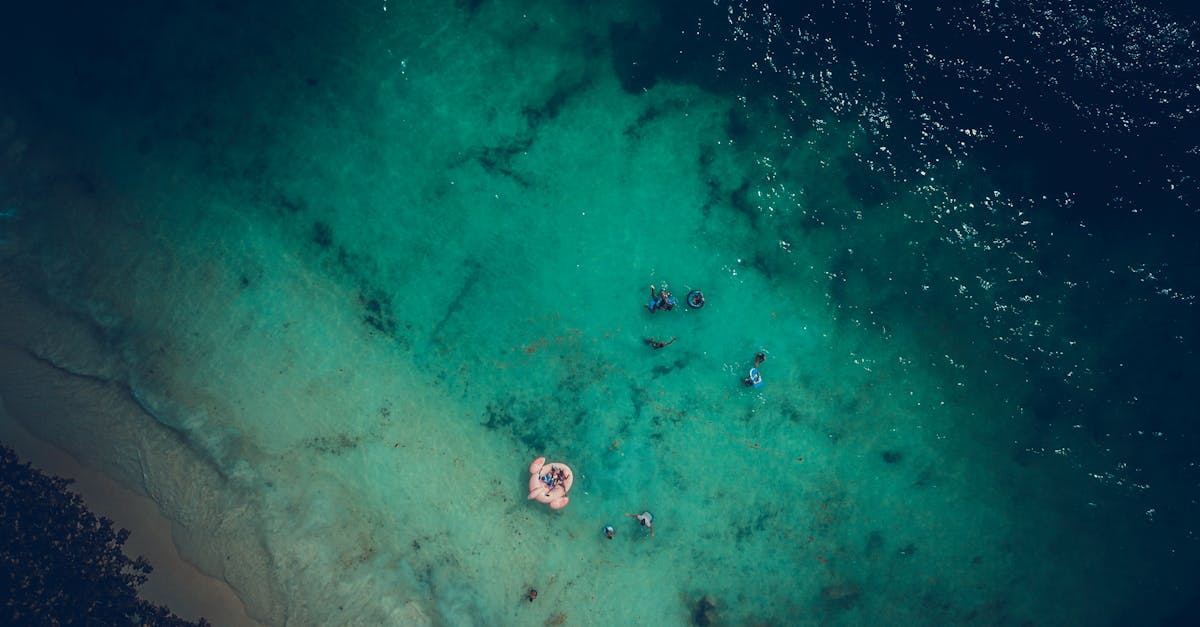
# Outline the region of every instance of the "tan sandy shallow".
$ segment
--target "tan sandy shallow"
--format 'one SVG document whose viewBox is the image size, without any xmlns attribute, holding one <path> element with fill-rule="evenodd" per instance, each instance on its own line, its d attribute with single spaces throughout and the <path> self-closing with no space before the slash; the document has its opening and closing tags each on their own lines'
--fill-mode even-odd
<svg viewBox="0 0 1200 627">
<path fill-rule="evenodd" d="M 48 474 L 74 479 L 71 489 L 80 494 L 94 514 L 111 518 L 116 526 L 126 528 L 132 533 L 124 546 L 127 555 L 147 557 L 155 569 L 140 590 L 142 598 L 165 605 L 184 618 L 195 620 L 202 616 L 217 626 L 260 625 L 248 616 L 241 600 L 225 582 L 206 575 L 181 557 L 171 539 L 170 523 L 159 511 L 155 502 L 120 485 L 102 473 L 85 467 L 63 450 L 32 435 L 6 411 L 0 398 L 0 440 L 17 452 L 21 459 Z"/>
<path fill-rule="evenodd" d="M 115 406 L 110 396 L 120 396 L 108 385 L 63 371 L 37 357 L 23 344 L 48 342 L 45 328 L 56 329 L 69 337 L 56 339 L 78 347 L 84 341 L 67 333 L 71 325 L 27 299 L 16 298 L 15 284 L 0 276 L 0 302 L 4 315 L 0 315 L 0 441 L 16 451 L 20 459 L 49 474 L 75 480 L 71 487 L 95 514 L 112 519 L 116 526 L 132 532 L 123 549 L 130 556 L 144 555 L 155 569 L 139 592 L 146 600 L 165 605 L 180 616 L 194 621 L 202 616 L 217 626 L 260 625 L 248 615 L 242 600 L 224 580 L 207 575 L 181 556 L 172 538 L 171 523 L 161 512 L 155 501 L 113 479 L 110 474 L 31 431 L 29 425 L 37 425 L 44 431 L 64 436 L 62 429 L 74 427 L 85 433 L 86 416 Z"/>
</svg>

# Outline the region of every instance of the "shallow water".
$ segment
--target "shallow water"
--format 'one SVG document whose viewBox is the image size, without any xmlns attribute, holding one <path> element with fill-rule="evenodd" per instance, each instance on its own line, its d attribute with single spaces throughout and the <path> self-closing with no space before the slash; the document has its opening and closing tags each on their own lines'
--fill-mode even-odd
<svg viewBox="0 0 1200 627">
<path fill-rule="evenodd" d="M 113 9 L 107 32 L 71 22 L 75 54 L 56 52 L 28 34 L 5 45 L 43 51 L 37 67 L 11 71 L 0 130 L 4 341 L 53 366 L 81 396 L 97 383 L 118 397 L 93 415 L 22 416 L 32 431 L 154 498 L 175 526 L 182 553 L 241 593 L 251 614 L 269 624 L 610 624 L 1155 623 L 1194 596 L 1196 467 L 1185 385 L 1195 374 L 1194 282 L 1182 270 L 1195 261 L 1192 196 L 1133 192 L 1162 182 L 1090 172 L 1113 183 L 1106 196 L 1078 192 L 1075 179 L 1020 156 L 994 161 L 998 145 L 946 139 L 1022 132 L 1011 120 L 1037 103 L 988 111 L 945 95 L 943 82 L 990 75 L 963 61 L 958 79 L 926 76 L 868 54 L 900 19 L 869 2 L 864 25 L 846 9 L 761 16 L 735 2 L 702 8 L 518 6 L 484 2 L 307 7 L 284 14 L 243 6 Z M 542 455 L 571 464 L 577 474 L 569 508 L 555 513 L 525 499 L 528 461 Z M 1156 69 L 1194 31 L 1130 4 L 1129 27 L 1156 24 L 1161 53 L 1131 60 Z M 650 314 L 645 307 L 649 285 L 705 290 L 706 307 Z M 839 84 L 847 61 L 853 84 L 913 81 L 905 102 Z M 970 18 L 1011 35 L 1033 22 L 989 7 Z M 1095 30 L 1083 11 L 1052 26 L 1079 37 Z M 1131 118 L 1186 128 L 1196 120 L 1152 111 Z M 764 387 L 739 383 L 760 350 Z M 653 539 L 623 514 L 654 511 Z M 1045 132 L 1068 139 L 1079 130 L 1063 122 Z M 1185 169 L 1187 145 L 1162 157 Z M 1097 139 L 1100 150 L 1123 146 L 1120 134 Z M 648 337 L 677 342 L 655 352 Z"/>
</svg>

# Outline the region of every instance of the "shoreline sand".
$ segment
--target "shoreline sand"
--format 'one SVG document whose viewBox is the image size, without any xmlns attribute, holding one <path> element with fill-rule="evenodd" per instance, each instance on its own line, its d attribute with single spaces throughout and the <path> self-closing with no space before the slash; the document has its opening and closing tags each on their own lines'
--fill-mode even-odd
<svg viewBox="0 0 1200 627">
<path fill-rule="evenodd" d="M 35 359 L 25 344 L 43 337 L 47 326 L 62 332 L 71 327 L 68 320 L 24 296 L 7 277 L 0 277 L 0 300 L 7 315 L 0 318 L 0 441 L 14 450 L 21 460 L 46 473 L 74 480 L 70 488 L 81 496 L 92 513 L 112 519 L 115 525 L 131 532 L 123 548 L 129 557 L 144 556 L 155 569 L 138 591 L 142 598 L 166 606 L 184 619 L 196 620 L 202 616 L 215 625 L 236 627 L 262 625 L 248 615 L 245 604 L 228 583 L 205 573 L 181 556 L 173 539 L 171 525 L 154 500 L 118 481 L 109 473 L 72 454 L 63 445 L 33 431 L 27 426 L 51 416 L 68 416 L 87 406 L 92 413 L 115 409 L 110 400 L 95 395 L 94 386 L 70 384 L 68 373 Z M 68 426 L 75 422 L 51 420 Z"/>
<path fill-rule="evenodd" d="M 200 571 L 197 567 L 181 557 L 171 538 L 170 522 L 159 511 L 154 501 L 121 485 L 103 473 L 85 466 L 64 450 L 31 434 L 17 419 L 10 415 L 0 396 L 0 441 L 16 451 L 22 462 L 28 462 L 43 472 L 75 480 L 70 488 L 80 495 L 94 514 L 112 519 L 116 525 L 132 532 L 123 548 L 128 556 L 145 556 L 155 568 L 139 591 L 140 596 L 152 602 L 164 605 L 183 618 L 195 621 L 202 616 L 216 626 L 255 626 L 261 624 L 248 616 L 241 600 L 229 585 Z"/>
</svg>

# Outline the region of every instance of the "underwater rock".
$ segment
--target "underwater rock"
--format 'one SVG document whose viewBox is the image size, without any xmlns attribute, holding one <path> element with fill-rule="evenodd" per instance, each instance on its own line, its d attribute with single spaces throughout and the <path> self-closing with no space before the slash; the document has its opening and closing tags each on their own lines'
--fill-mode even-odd
<svg viewBox="0 0 1200 627">
<path fill-rule="evenodd" d="M 691 607 L 691 623 L 699 627 L 705 627 L 715 624 L 718 619 L 717 612 L 717 608 L 714 598 L 708 595 L 704 595 Z"/>
<path fill-rule="evenodd" d="M 861 589 L 859 585 L 853 582 L 846 581 L 842 581 L 822 587 L 820 594 L 822 601 L 829 609 L 844 610 L 853 606 L 857 601 L 861 593 Z"/>
<path fill-rule="evenodd" d="M 865 554 L 871 558 L 880 554 L 884 545 L 884 539 L 881 531 L 875 530 L 869 534 L 866 545 Z"/>
</svg>

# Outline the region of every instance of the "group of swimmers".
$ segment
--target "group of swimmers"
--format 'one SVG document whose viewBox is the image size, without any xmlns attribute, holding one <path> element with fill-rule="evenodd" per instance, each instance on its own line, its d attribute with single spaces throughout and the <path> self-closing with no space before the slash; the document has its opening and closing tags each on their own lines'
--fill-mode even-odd
<svg viewBox="0 0 1200 627">
<path fill-rule="evenodd" d="M 649 529 L 651 537 L 655 536 L 652 524 L 653 518 L 652 512 L 646 511 L 639 514 L 628 513 L 624 516 L 637 519 L 640 525 Z M 610 525 L 603 526 L 603 533 L 606 538 L 610 540 L 615 538 L 616 530 Z M 533 602 L 538 596 L 538 591 L 534 588 L 530 588 L 526 593 L 525 597 L 529 602 Z"/>
<path fill-rule="evenodd" d="M 656 285 L 650 284 L 650 300 L 646 305 L 651 314 L 660 310 L 669 311 L 674 309 L 676 302 L 670 291 L 665 288 L 660 292 L 656 290 Z M 694 290 L 688 294 L 687 302 L 691 308 L 697 309 L 703 306 L 705 301 L 703 294 L 700 290 Z M 652 337 L 645 339 L 645 343 L 656 350 L 666 347 L 675 342 L 677 338 L 672 338 L 664 342 Z"/>
<path fill-rule="evenodd" d="M 656 285 L 650 284 L 650 299 L 646 306 L 652 314 L 660 310 L 669 311 L 675 308 L 676 302 L 670 291 L 665 286 L 661 292 L 656 292 Z M 686 301 L 690 308 L 697 309 L 703 307 L 706 301 L 703 292 L 697 289 L 688 293 Z"/>
<path fill-rule="evenodd" d="M 649 511 L 645 511 L 639 514 L 628 513 L 624 516 L 637 519 L 640 525 L 649 529 L 651 537 L 655 536 L 652 524 L 653 516 Z M 603 529 L 605 537 L 610 540 L 614 539 L 615 535 L 615 529 L 610 525 L 606 525 Z"/>
<path fill-rule="evenodd" d="M 653 283 L 650 287 L 650 300 L 646 306 L 652 314 L 660 310 L 670 311 L 675 308 L 676 302 L 670 291 L 665 288 L 659 292 Z M 551 489 L 565 481 L 565 471 L 555 466 L 547 473 L 538 478 Z M 761 377 L 756 369 L 765 361 L 765 354 L 760 352 L 756 356 L 749 376 L 742 381 L 747 385 L 757 387 L 761 384 Z M 641 526 L 649 530 L 650 537 L 654 538 L 653 514 L 647 510 L 641 513 L 626 513 L 625 516 L 636 519 Z M 688 294 L 687 303 L 692 309 L 697 309 L 705 305 L 705 298 L 701 290 L 694 290 Z M 666 341 L 661 341 L 654 338 L 646 338 L 645 343 L 656 350 L 672 344 L 678 339 L 673 337 Z M 606 525 L 601 529 L 606 539 L 613 540 L 617 532 L 612 525 Z M 530 603 L 538 597 L 537 589 L 530 588 L 525 597 Z"/>
<path fill-rule="evenodd" d="M 657 292 L 656 285 L 650 284 L 650 300 L 647 307 L 652 314 L 660 310 L 669 311 L 674 309 L 676 302 L 670 291 L 665 288 Z M 756 354 L 753 366 L 750 370 L 748 376 L 742 379 L 743 383 L 748 387 L 758 388 L 762 386 L 762 377 L 757 368 L 765 361 L 765 354 L 761 352 Z M 687 296 L 687 304 L 694 309 L 698 309 L 706 303 L 705 298 L 701 290 L 692 290 Z M 662 349 L 674 343 L 678 339 L 673 337 L 666 341 L 662 341 L 650 336 L 643 341 L 654 350 Z"/>
</svg>

